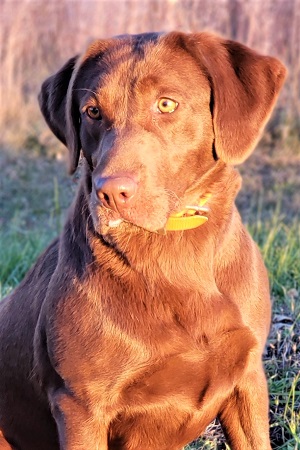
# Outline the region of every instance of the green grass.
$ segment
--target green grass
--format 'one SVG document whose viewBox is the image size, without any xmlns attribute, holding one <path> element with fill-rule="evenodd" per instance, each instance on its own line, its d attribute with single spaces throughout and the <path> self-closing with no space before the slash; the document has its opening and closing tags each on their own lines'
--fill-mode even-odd
<svg viewBox="0 0 300 450">
<path fill-rule="evenodd" d="M 264 361 L 269 383 L 270 399 L 271 437 L 273 450 L 300 450 L 300 300 L 299 296 L 300 276 L 300 219 L 295 219 L 287 224 L 277 209 L 270 220 L 263 221 L 259 212 L 253 223 L 249 225 L 249 229 L 254 238 L 259 245 L 270 274 L 271 288 L 273 304 L 273 325 L 270 335 Z M 18 284 L 37 256 L 57 232 L 57 223 L 52 220 L 51 224 L 41 231 L 40 227 L 26 228 L 16 220 L 11 223 L 10 228 L 0 233 L 1 252 L 0 257 L 0 293 L 4 296 Z M 193 442 L 185 450 L 211 450 L 230 449 L 226 446 L 220 427 L 216 422 L 209 426 L 203 439 Z M 55 191 L 54 199 L 58 206 L 58 192 Z"/>
<path fill-rule="evenodd" d="M 283 219 L 277 211 L 269 224 L 264 224 L 259 220 L 250 228 L 253 235 L 259 244 L 266 264 L 269 270 L 273 303 L 273 326 L 270 334 L 265 363 L 269 384 L 271 420 L 271 433 L 274 449 L 291 450 L 300 450 L 300 304 L 300 221 L 295 219 L 290 225 L 285 224 Z"/>
<path fill-rule="evenodd" d="M 0 255 L 0 296 L 1 298 L 8 294 L 22 279 L 33 263 L 55 234 L 55 230 L 50 230 L 48 229 L 43 232 L 37 229 L 27 229 L 15 222 L 9 230 L 3 231 L 0 232 L 0 246 L 1 250 Z"/>
</svg>

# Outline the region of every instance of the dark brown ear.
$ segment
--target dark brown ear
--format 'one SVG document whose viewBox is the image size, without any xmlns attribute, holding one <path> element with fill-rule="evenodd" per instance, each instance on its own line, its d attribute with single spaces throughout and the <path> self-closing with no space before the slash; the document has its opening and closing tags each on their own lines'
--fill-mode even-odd
<svg viewBox="0 0 300 450">
<path fill-rule="evenodd" d="M 228 164 L 238 164 L 243 162 L 249 155 L 257 142 L 264 127 L 272 111 L 286 75 L 286 70 L 282 63 L 273 57 L 262 56 L 242 44 L 215 36 L 208 33 L 190 34 L 194 56 L 197 51 L 197 58 L 206 71 L 211 84 L 212 92 L 212 110 L 215 135 L 215 147 L 218 157 Z"/>
<path fill-rule="evenodd" d="M 78 57 L 77 55 L 68 61 L 56 74 L 48 78 L 43 84 L 38 98 L 41 110 L 48 125 L 57 138 L 63 142 L 68 148 L 70 152 L 70 160 L 69 173 L 74 173 L 78 164 L 81 146 L 79 135 L 79 116 L 70 111 L 71 115 L 66 110 L 67 100 L 67 96 L 69 88 L 72 84 L 72 77 Z"/>
</svg>

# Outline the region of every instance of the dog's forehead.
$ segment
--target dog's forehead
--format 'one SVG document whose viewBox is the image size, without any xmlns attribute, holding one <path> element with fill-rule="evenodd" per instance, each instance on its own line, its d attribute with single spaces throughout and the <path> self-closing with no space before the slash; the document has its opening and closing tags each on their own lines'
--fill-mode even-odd
<svg viewBox="0 0 300 450">
<path fill-rule="evenodd" d="M 92 61 L 95 63 L 87 65 L 90 77 L 82 77 L 87 83 L 92 79 L 95 86 L 86 86 L 101 92 L 102 97 L 104 95 L 119 97 L 121 91 L 129 93 L 136 85 L 143 86 L 146 91 L 150 84 L 159 86 L 176 85 L 186 87 L 189 80 L 196 80 L 193 82 L 198 82 L 201 75 L 199 67 L 191 55 L 175 44 L 170 45 L 163 34 L 155 33 L 148 33 L 140 35 L 121 36 L 107 41 L 99 41 L 90 47 L 84 57 L 84 61 Z M 195 72 L 191 77 L 191 70 Z"/>
</svg>

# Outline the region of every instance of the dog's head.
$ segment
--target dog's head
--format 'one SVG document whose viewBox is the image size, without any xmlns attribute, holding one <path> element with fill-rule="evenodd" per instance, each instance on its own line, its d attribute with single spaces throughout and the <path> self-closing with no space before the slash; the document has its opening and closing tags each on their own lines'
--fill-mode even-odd
<svg viewBox="0 0 300 450">
<path fill-rule="evenodd" d="M 87 163 L 90 180 L 90 206 L 96 230 L 101 232 L 128 223 L 154 232 L 164 227 L 171 213 L 189 205 L 198 204 L 201 197 L 208 193 L 201 190 L 201 180 L 217 166 L 238 164 L 245 160 L 254 147 L 271 112 L 285 76 L 285 69 L 279 61 L 271 57 L 262 56 L 238 43 L 220 38 L 207 33 L 191 34 L 175 32 L 167 34 L 144 34 L 132 36 L 123 36 L 94 42 L 83 55 L 73 58 L 57 73 L 44 82 L 39 99 L 42 111 L 52 131 L 70 150 L 70 173 L 76 170 L 81 149 Z"/>
</svg>

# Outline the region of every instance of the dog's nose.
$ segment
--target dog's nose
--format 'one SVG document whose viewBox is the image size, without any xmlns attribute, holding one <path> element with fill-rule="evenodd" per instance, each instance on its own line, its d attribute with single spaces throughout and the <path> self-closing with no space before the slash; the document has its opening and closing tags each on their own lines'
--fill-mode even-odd
<svg viewBox="0 0 300 450">
<path fill-rule="evenodd" d="M 105 178 L 97 177 L 94 180 L 94 184 L 97 195 L 103 205 L 115 211 L 119 211 L 123 208 L 129 206 L 129 205 L 137 190 L 137 184 L 132 178 L 123 176 L 125 177 L 109 177 Z"/>
</svg>

